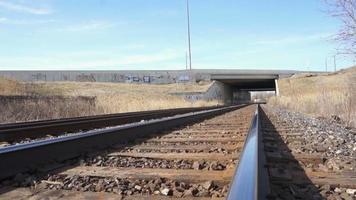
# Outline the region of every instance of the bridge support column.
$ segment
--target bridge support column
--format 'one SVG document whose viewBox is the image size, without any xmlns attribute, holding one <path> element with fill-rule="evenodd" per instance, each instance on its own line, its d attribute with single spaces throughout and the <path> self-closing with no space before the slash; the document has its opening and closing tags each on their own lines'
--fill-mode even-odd
<svg viewBox="0 0 356 200">
<path fill-rule="evenodd" d="M 220 86 L 221 94 L 223 100 L 225 105 L 231 105 L 233 102 L 233 91 L 231 86 L 227 84 L 223 83 L 221 83 L 222 85 Z"/>
<path fill-rule="evenodd" d="M 275 95 L 278 96 L 279 96 L 279 92 L 278 79 L 275 79 Z"/>
<path fill-rule="evenodd" d="M 233 90 L 231 86 L 226 84 L 224 84 L 224 104 L 229 105 L 233 104 Z"/>
</svg>

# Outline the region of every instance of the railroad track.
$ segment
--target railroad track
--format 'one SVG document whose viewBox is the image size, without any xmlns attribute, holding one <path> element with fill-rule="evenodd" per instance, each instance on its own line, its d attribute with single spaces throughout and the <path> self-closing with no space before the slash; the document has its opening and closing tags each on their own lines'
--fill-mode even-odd
<svg viewBox="0 0 356 200">
<path fill-rule="evenodd" d="M 289 124 L 256 105 L 220 108 L 140 123 L 89 132 L 86 136 L 71 136 L 53 139 L 36 145 L 29 143 L 0 149 L 0 161 L 6 165 L 0 166 L 0 199 L 42 199 L 59 197 L 70 199 L 212 199 L 329 199 L 330 195 L 319 190 L 327 185 L 342 188 L 356 188 L 356 176 L 354 171 L 346 171 L 338 174 L 313 170 L 309 170 L 307 166 L 316 165 L 324 160 L 318 154 L 308 153 L 294 154 L 294 145 L 301 141 L 303 128 Z M 351 195 L 347 196 L 341 193 L 332 195 L 340 199 L 355 198 Z M 40 159 L 32 157 L 37 154 Z"/>
<path fill-rule="evenodd" d="M 158 110 L 139 112 L 133 112 L 116 114 L 112 114 L 92 116 L 71 118 L 38 121 L 6 124 L 0 124 L 0 145 L 5 146 L 18 143 L 22 143 L 44 138 L 55 137 L 71 133 L 75 133 L 80 131 L 85 132 L 83 131 L 99 128 L 114 126 L 130 123 L 137 122 L 144 120 L 149 120 L 157 118 L 161 118 L 191 112 L 195 112 L 205 110 L 214 109 L 220 107 L 203 107 L 201 108 L 183 108 L 162 110 Z"/>
<path fill-rule="evenodd" d="M 323 167 L 328 158 L 323 155 L 321 151 L 317 152 L 313 151 L 299 152 L 298 147 L 314 143 L 316 141 L 309 141 L 304 138 L 305 134 L 305 127 L 297 126 L 293 123 L 287 122 L 282 118 L 268 111 L 268 109 L 264 109 L 260 111 L 261 122 L 261 132 L 263 136 L 265 153 L 267 159 L 270 187 L 270 197 L 275 199 L 279 198 L 288 199 L 356 199 L 356 169 L 348 166 L 344 164 L 344 169 L 337 172 Z M 351 166 L 356 164 L 356 157 L 348 164 Z"/>
</svg>

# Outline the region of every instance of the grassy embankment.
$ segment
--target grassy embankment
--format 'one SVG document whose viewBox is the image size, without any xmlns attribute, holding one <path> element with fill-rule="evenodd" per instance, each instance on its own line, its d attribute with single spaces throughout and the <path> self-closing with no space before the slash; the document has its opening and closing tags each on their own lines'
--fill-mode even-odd
<svg viewBox="0 0 356 200">
<path fill-rule="evenodd" d="M 207 106 L 219 104 L 217 101 L 206 102 L 202 101 L 189 102 L 180 97 L 170 95 L 170 93 L 207 91 L 209 84 L 173 84 L 159 85 L 139 84 L 117 83 L 102 83 L 80 82 L 48 82 L 36 83 L 20 82 L 8 79 L 0 78 L 0 95 L 10 96 L 11 95 L 32 96 L 34 100 L 29 100 L 18 102 L 8 102 L 0 106 L 0 111 L 2 114 L 0 118 L 0 123 L 9 122 L 70 117 L 114 113 L 138 111 L 173 108 Z M 94 105 L 90 105 L 82 106 L 87 103 L 78 97 L 94 97 L 95 101 Z"/>
<path fill-rule="evenodd" d="M 280 97 L 274 97 L 269 100 L 269 104 L 273 106 L 280 106 L 291 110 L 308 114 L 315 116 L 329 118 L 340 118 L 347 125 L 356 127 L 356 66 L 348 69 L 333 73 L 322 75 L 301 75 L 285 79 L 279 80 Z"/>
</svg>

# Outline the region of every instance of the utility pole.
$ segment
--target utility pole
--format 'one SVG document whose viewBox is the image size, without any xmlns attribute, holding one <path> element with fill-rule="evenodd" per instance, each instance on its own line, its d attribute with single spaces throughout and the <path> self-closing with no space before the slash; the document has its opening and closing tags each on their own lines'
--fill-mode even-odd
<svg viewBox="0 0 356 200">
<path fill-rule="evenodd" d="M 327 73 L 328 69 L 327 57 L 325 59 L 325 70 Z"/>
<path fill-rule="evenodd" d="M 185 56 L 186 66 L 186 70 L 188 70 L 188 53 L 186 52 Z"/>
<path fill-rule="evenodd" d="M 192 64 L 191 49 L 191 43 L 190 28 L 190 17 L 189 4 L 189 0 L 185 1 L 187 2 L 187 20 L 188 24 L 186 25 L 188 25 L 187 30 L 188 28 L 188 40 L 189 56 L 189 67 L 191 71 L 192 69 Z"/>
<path fill-rule="evenodd" d="M 336 73 L 336 55 L 334 55 L 334 70 Z"/>
</svg>

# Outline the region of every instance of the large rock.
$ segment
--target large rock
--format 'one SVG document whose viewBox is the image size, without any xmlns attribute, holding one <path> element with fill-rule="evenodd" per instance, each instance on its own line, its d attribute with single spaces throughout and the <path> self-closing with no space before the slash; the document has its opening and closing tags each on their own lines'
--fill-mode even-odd
<svg viewBox="0 0 356 200">
<path fill-rule="evenodd" d="M 195 161 L 192 166 L 192 168 L 196 170 L 200 170 L 201 168 L 201 164 L 197 161 Z"/>
<path fill-rule="evenodd" d="M 214 186 L 212 181 L 208 181 L 201 184 L 201 185 L 204 189 L 209 190 Z"/>
<path fill-rule="evenodd" d="M 168 196 L 172 196 L 173 192 L 172 190 L 168 188 L 165 188 L 160 191 L 162 195 Z"/>
</svg>

